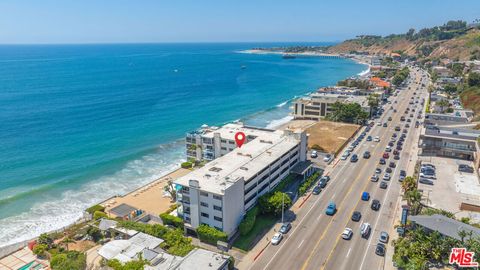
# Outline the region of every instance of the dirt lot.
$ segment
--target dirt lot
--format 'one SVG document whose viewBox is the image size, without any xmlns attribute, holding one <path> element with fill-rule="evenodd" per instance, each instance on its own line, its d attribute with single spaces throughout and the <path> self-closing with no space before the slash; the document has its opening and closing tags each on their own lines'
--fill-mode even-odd
<svg viewBox="0 0 480 270">
<path fill-rule="evenodd" d="M 292 120 L 278 129 L 283 129 L 287 128 L 294 129 L 300 128 L 301 129 L 305 129 L 309 135 L 309 148 L 316 144 L 320 146 L 325 152 L 331 153 L 336 152 L 339 147 L 352 136 L 359 127 L 358 125 L 344 123 L 340 123 L 327 121 L 319 121 L 319 122 L 307 120 Z"/>
</svg>

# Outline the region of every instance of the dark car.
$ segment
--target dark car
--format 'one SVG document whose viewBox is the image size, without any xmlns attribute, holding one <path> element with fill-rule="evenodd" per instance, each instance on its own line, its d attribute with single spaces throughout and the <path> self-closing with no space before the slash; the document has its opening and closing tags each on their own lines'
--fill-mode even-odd
<svg viewBox="0 0 480 270">
<path fill-rule="evenodd" d="M 325 188 L 327 184 L 327 181 L 325 179 L 321 179 L 319 182 L 318 186 L 322 187 L 320 188 Z"/>
<path fill-rule="evenodd" d="M 397 165 L 393 162 L 390 162 L 389 165 L 390 168 L 395 168 L 396 166 Z"/>
<path fill-rule="evenodd" d="M 399 151 L 398 150 L 394 150 L 393 153 L 393 155 L 399 155 Z"/>
<path fill-rule="evenodd" d="M 393 142 L 389 142 L 388 145 L 388 146 L 393 147 L 394 145 L 394 143 Z"/>
<path fill-rule="evenodd" d="M 386 182 L 382 181 L 379 186 L 381 189 L 385 189 L 389 186 L 388 185 Z"/>
<path fill-rule="evenodd" d="M 312 192 L 314 195 L 317 195 L 321 193 L 321 187 L 317 185 L 318 186 L 315 186 Z"/>
<path fill-rule="evenodd" d="M 380 206 L 380 204 L 379 200 L 375 199 L 376 200 L 373 200 L 371 205 L 371 209 L 376 211 L 379 210 Z"/>
<path fill-rule="evenodd" d="M 354 211 L 352 215 L 351 220 L 356 222 L 360 221 L 361 217 L 361 213 L 358 211 Z"/>
<path fill-rule="evenodd" d="M 387 127 L 387 123 L 385 123 L 387 122 L 383 123 L 382 127 L 383 125 L 383 127 Z"/>
<path fill-rule="evenodd" d="M 388 167 L 387 167 L 385 171 L 387 173 L 392 173 L 392 168 Z"/>
<path fill-rule="evenodd" d="M 394 160 L 399 160 L 400 158 L 400 156 L 398 155 L 394 155 Z"/>
<path fill-rule="evenodd" d="M 395 131 L 400 131 L 401 130 L 400 126 L 396 126 L 395 129 Z"/>
<path fill-rule="evenodd" d="M 382 171 L 382 169 L 380 168 L 376 168 L 375 171 L 376 174 L 380 174 Z"/>
<path fill-rule="evenodd" d="M 382 243 L 377 243 L 375 250 L 375 254 L 379 255 L 380 256 L 384 256 L 385 254 L 385 245 Z"/>
<path fill-rule="evenodd" d="M 406 171 L 404 170 L 400 170 L 400 175 L 402 176 L 406 176 Z"/>
<path fill-rule="evenodd" d="M 369 151 L 365 151 L 363 155 L 363 158 L 367 159 L 370 158 L 371 155 Z"/>
<path fill-rule="evenodd" d="M 291 228 L 291 226 L 292 228 L 291 223 L 287 222 L 288 223 L 284 223 L 281 227 L 279 231 L 280 233 L 284 234 L 288 233 L 288 232 Z"/>
<path fill-rule="evenodd" d="M 407 129 L 403 129 L 403 131 L 402 131 L 404 134 L 408 132 Z"/>
<path fill-rule="evenodd" d="M 353 154 L 350 160 L 352 162 L 357 162 L 358 161 L 358 157 L 357 154 Z"/>
<path fill-rule="evenodd" d="M 473 173 L 474 171 L 473 167 L 470 166 L 465 164 L 460 164 L 458 167 L 458 171 L 460 172 Z"/>
<path fill-rule="evenodd" d="M 320 179 L 322 180 L 323 179 L 327 182 L 331 181 L 330 180 L 330 176 L 326 175 L 324 177 L 323 175 Z"/>
<path fill-rule="evenodd" d="M 379 163 L 379 164 L 384 165 L 386 164 L 386 162 L 384 158 L 380 158 Z"/>
<path fill-rule="evenodd" d="M 402 146 L 401 145 L 397 145 L 396 150 L 401 151 L 402 150 Z"/>
</svg>

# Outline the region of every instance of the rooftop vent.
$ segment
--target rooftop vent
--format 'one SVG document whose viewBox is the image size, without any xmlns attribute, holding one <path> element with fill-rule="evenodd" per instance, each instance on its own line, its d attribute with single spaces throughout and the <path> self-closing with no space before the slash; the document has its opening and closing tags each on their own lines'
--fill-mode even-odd
<svg viewBox="0 0 480 270">
<path fill-rule="evenodd" d="M 248 171 L 248 168 L 242 166 L 242 167 L 239 168 L 242 170 Z"/>
<path fill-rule="evenodd" d="M 209 171 L 218 172 L 222 170 L 222 169 L 217 167 L 213 167 L 209 169 Z"/>
</svg>

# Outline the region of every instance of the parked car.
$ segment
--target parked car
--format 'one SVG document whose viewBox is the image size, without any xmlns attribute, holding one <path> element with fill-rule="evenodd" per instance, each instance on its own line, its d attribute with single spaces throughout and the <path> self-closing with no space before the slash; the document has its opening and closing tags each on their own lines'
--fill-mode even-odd
<svg viewBox="0 0 480 270">
<path fill-rule="evenodd" d="M 349 151 L 345 151 L 341 157 L 341 160 L 346 160 L 350 154 L 350 152 Z"/>
<path fill-rule="evenodd" d="M 389 181 L 391 177 L 392 176 L 388 173 L 385 173 L 383 177 L 383 180 Z"/>
<path fill-rule="evenodd" d="M 330 180 L 330 176 L 326 175 L 323 176 L 319 179 L 321 180 L 325 180 L 327 182 L 331 181 Z"/>
<path fill-rule="evenodd" d="M 361 198 L 363 201 L 368 201 L 370 198 L 370 194 L 367 192 L 363 192 Z"/>
<path fill-rule="evenodd" d="M 284 234 L 288 233 L 292 226 L 291 223 L 287 222 L 285 224 L 284 222 L 280 228 L 279 232 L 283 234 Z"/>
<path fill-rule="evenodd" d="M 380 158 L 379 163 L 379 164 L 384 165 L 386 164 L 386 162 L 384 158 Z"/>
<path fill-rule="evenodd" d="M 354 221 L 356 222 L 360 221 L 361 217 L 361 213 L 358 211 L 354 211 L 351 218 L 353 222 Z"/>
<path fill-rule="evenodd" d="M 392 173 L 392 168 L 388 167 L 387 167 L 385 171 L 387 173 Z"/>
<path fill-rule="evenodd" d="M 324 162 L 330 162 L 332 158 L 332 155 L 331 154 L 327 154 L 323 159 Z"/>
<path fill-rule="evenodd" d="M 318 185 L 314 187 L 312 193 L 315 195 L 317 195 L 321 193 L 321 187 Z"/>
<path fill-rule="evenodd" d="M 365 222 L 361 224 L 360 231 L 361 235 L 363 238 L 367 238 L 369 236 L 371 229 L 371 227 L 369 223 L 365 223 Z"/>
<path fill-rule="evenodd" d="M 379 200 L 375 199 L 372 201 L 371 208 L 371 209 L 376 211 L 380 209 L 380 204 Z"/>
<path fill-rule="evenodd" d="M 318 184 L 318 186 L 322 187 L 320 188 L 325 188 L 327 184 L 327 181 L 325 179 L 321 179 Z"/>
<path fill-rule="evenodd" d="M 386 182 L 382 181 L 379 186 L 381 189 L 385 189 L 389 186 L 388 185 Z"/>
<path fill-rule="evenodd" d="M 382 243 L 377 243 L 375 250 L 375 254 L 379 255 L 380 256 L 384 256 L 385 254 L 385 249 L 386 249 L 384 244 Z"/>
<path fill-rule="evenodd" d="M 400 155 L 394 155 L 394 160 L 400 160 Z"/>
<path fill-rule="evenodd" d="M 419 180 L 419 182 L 423 184 L 432 185 L 434 184 L 432 180 L 426 178 L 420 177 Z"/>
<path fill-rule="evenodd" d="M 387 232 L 383 231 L 380 233 L 379 242 L 387 244 L 389 240 L 389 236 Z"/>
<path fill-rule="evenodd" d="M 460 172 L 473 173 L 474 171 L 473 167 L 470 166 L 465 164 L 460 164 L 458 167 L 458 171 Z"/>
<path fill-rule="evenodd" d="M 334 215 L 336 211 L 336 204 L 334 202 L 330 202 L 327 207 L 326 211 L 324 212 L 328 215 Z"/>
<path fill-rule="evenodd" d="M 317 152 L 318 151 L 314 150 L 312 151 L 310 156 L 312 157 L 310 158 L 317 158 L 318 156 Z"/>
<path fill-rule="evenodd" d="M 375 175 L 372 175 L 370 179 L 371 179 L 372 182 L 376 182 L 380 179 L 379 178 L 377 174 L 373 174 Z"/>
<path fill-rule="evenodd" d="M 375 172 L 376 174 L 380 174 L 382 172 L 381 168 L 376 168 Z"/>
<path fill-rule="evenodd" d="M 344 228 L 346 229 L 342 232 L 342 235 L 341 235 L 344 240 L 348 240 L 351 239 L 351 238 L 353 234 L 353 233 L 352 229 L 348 228 Z"/>
<path fill-rule="evenodd" d="M 395 168 L 396 166 L 395 162 L 391 161 L 389 164 L 390 169 L 391 168 Z"/>
<path fill-rule="evenodd" d="M 271 240 L 271 243 L 274 245 L 278 245 L 281 241 L 283 238 L 283 237 L 282 233 L 278 232 L 279 233 L 275 233 Z"/>
</svg>

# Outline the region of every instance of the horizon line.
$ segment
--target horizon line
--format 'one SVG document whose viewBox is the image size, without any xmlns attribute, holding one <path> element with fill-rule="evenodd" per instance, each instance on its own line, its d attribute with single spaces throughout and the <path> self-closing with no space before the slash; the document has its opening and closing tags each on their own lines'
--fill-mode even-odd
<svg viewBox="0 0 480 270">
<path fill-rule="evenodd" d="M 23 46 L 34 45 L 38 46 L 47 45 L 127 45 L 158 44 L 228 44 L 251 43 L 340 43 L 346 40 L 333 40 L 331 41 L 179 41 L 145 42 L 77 42 L 79 43 L 74 42 L 58 43 L 54 42 L 50 43 L 0 43 L 0 46 Z"/>
</svg>

